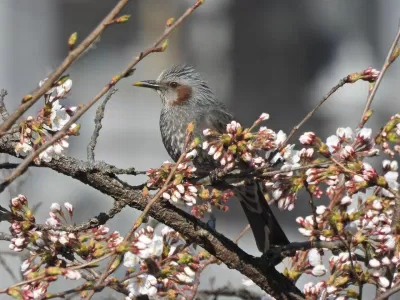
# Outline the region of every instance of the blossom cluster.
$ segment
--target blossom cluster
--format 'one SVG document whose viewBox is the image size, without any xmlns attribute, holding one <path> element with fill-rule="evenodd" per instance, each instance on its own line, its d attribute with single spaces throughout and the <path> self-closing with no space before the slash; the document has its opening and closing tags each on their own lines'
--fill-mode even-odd
<svg viewBox="0 0 400 300">
<path fill-rule="evenodd" d="M 110 233 L 108 228 L 102 225 L 88 229 L 70 232 L 62 230 L 73 217 L 74 209 L 70 203 L 66 203 L 62 206 L 56 202 L 52 204 L 49 212 L 50 216 L 46 221 L 46 229 L 38 228 L 32 211 L 29 207 L 27 198 L 22 195 L 11 199 L 10 205 L 12 225 L 10 231 L 13 237 L 9 246 L 13 251 L 20 252 L 24 250 L 29 250 L 29 257 L 21 264 L 21 271 L 27 283 L 11 287 L 7 290 L 8 294 L 18 299 L 38 299 L 51 295 L 48 291 L 52 283 L 62 276 L 70 280 L 80 280 L 86 267 L 93 268 L 94 264 L 106 258 L 111 254 L 123 255 L 122 263 L 126 268 L 125 276 L 119 279 L 120 285 L 126 288 L 129 293 L 128 299 L 133 299 L 137 296 L 142 295 L 154 296 L 155 295 L 168 296 L 174 299 L 179 296 L 185 298 L 192 292 L 191 288 L 197 277 L 196 273 L 211 256 L 205 251 L 196 252 L 193 247 L 189 247 L 180 234 L 168 227 L 163 227 L 158 235 L 153 227 L 148 226 L 135 231 L 130 239 L 125 239 L 117 232 Z M 90 284 L 84 284 L 79 289 L 83 291 L 90 288 Z M 76 257 L 79 257 L 83 264 L 77 264 Z"/>
<path fill-rule="evenodd" d="M 263 113 L 254 123 L 250 128 L 243 128 L 240 123 L 233 121 L 226 125 L 226 133 L 221 133 L 211 129 L 206 129 L 203 131 L 204 139 L 202 146 L 202 150 L 207 152 L 221 169 L 227 172 L 238 166 L 243 168 L 242 164 L 254 170 L 260 169 L 266 166 L 272 158 L 271 153 L 276 153 L 276 150 L 283 144 L 286 139 L 286 135 L 281 130 L 277 133 L 271 129 L 262 125 L 256 133 L 253 129 L 262 122 L 269 119 L 269 114 Z M 288 146 L 288 151 L 282 151 L 282 153 L 288 153 L 292 146 Z M 276 161 L 279 156 L 273 156 Z M 260 151 L 267 154 L 263 155 Z"/>
<path fill-rule="evenodd" d="M 163 187 L 171 173 L 173 172 L 173 177 L 171 181 L 167 186 L 162 194 L 162 198 L 175 204 L 188 206 L 192 208 L 192 214 L 198 218 L 202 218 L 206 212 L 211 212 L 212 207 L 227 211 L 226 201 L 232 196 L 232 192 L 229 190 L 221 191 L 215 188 L 214 187 L 211 191 L 200 184 L 193 183 L 189 180 L 196 177 L 196 168 L 190 164 L 191 160 L 196 156 L 193 149 L 182 163 L 176 165 L 169 162 L 164 162 L 160 168 L 156 169 L 149 169 L 146 173 L 149 178 L 147 182 L 147 187 L 150 188 L 164 188 Z"/>
<path fill-rule="evenodd" d="M 250 128 L 244 128 L 235 121 L 228 123 L 224 134 L 208 129 L 203 132 L 204 136 L 200 151 L 206 151 L 214 161 L 217 169 L 222 171 L 222 177 L 233 170 L 246 171 L 246 175 L 263 181 L 265 190 L 269 193 L 270 203 L 274 202 L 282 209 L 292 210 L 296 203 L 299 191 L 306 189 L 313 201 L 323 197 L 330 199 L 329 205 L 312 204 L 312 215 L 296 218 L 300 233 L 312 241 L 328 243 L 328 249 L 311 249 L 307 251 L 298 251 L 285 271 L 285 275 L 294 280 L 304 273 L 316 277 L 329 276 L 316 284 L 307 284 L 304 288 L 305 295 L 310 299 L 316 299 L 323 294 L 343 299 L 357 297 L 359 291 L 348 287 L 354 285 L 372 284 L 383 291 L 399 283 L 398 273 L 400 256 L 399 240 L 393 229 L 393 225 L 395 198 L 399 193 L 398 172 L 398 164 L 396 160 L 384 160 L 380 170 L 367 161 L 379 155 L 380 149 L 392 158 L 400 148 L 400 115 L 393 116 L 377 135 L 373 136 L 372 129 L 362 127 L 354 131 L 349 127 L 341 127 L 324 141 L 313 132 L 305 132 L 299 137 L 300 149 L 295 151 L 294 145 L 287 144 L 287 135 L 281 131 L 276 132 L 266 127 L 261 127 L 255 132 L 254 127 L 269 117 L 263 113 Z M 175 176 L 164 192 L 162 197 L 173 202 L 185 201 L 193 205 L 192 213 L 201 217 L 214 206 L 226 210 L 226 200 L 233 195 L 190 183 L 198 176 L 186 160 L 184 166 L 177 169 Z M 173 165 L 168 163 L 159 169 L 149 171 L 149 186 L 161 188 L 172 169 Z M 359 74 L 362 80 L 374 82 L 379 74 L 372 69 Z M 330 248 L 337 250 L 330 257 L 329 267 L 324 265 L 322 258 Z M 197 203 L 198 199 L 208 199 L 204 204 Z M 193 159 L 197 153 L 191 153 L 188 158 Z M 357 196 L 359 200 L 355 203 L 353 198 Z M 392 274 L 390 279 L 386 274 Z"/>
<path fill-rule="evenodd" d="M 183 201 L 186 205 L 191 206 L 196 204 L 196 199 L 198 191 L 194 185 L 184 181 L 185 178 L 193 178 L 195 175 L 196 168 L 192 166 L 188 165 L 188 163 L 184 162 L 178 165 L 173 175 L 174 177 L 171 183 L 161 196 L 167 200 L 171 200 L 172 202 L 177 203 Z M 149 187 L 158 187 L 163 185 L 174 168 L 175 164 L 168 162 L 164 162 L 160 168 L 156 169 L 149 169 L 146 174 L 150 177 L 146 185 Z"/>
<path fill-rule="evenodd" d="M 72 81 L 68 76 L 64 76 L 54 84 L 53 87 L 44 94 L 44 107 L 38 112 L 36 116 L 30 116 L 20 124 L 20 140 L 15 146 L 16 155 L 24 157 L 38 148 L 43 144 L 48 141 L 59 131 L 64 127 L 77 110 L 78 106 L 65 106 L 60 103 L 67 95 L 70 91 L 72 87 Z M 65 136 L 57 141 L 45 150 L 34 160 L 38 165 L 40 161 L 49 162 L 56 155 L 60 155 L 69 147 L 68 138 L 72 135 L 78 135 L 80 126 L 74 123 L 67 129 Z M 47 79 L 38 83 L 41 87 Z"/>
<path fill-rule="evenodd" d="M 167 296 L 172 299 L 176 299 L 179 296 L 185 298 L 187 293 L 190 293 L 190 287 L 196 279 L 196 271 L 201 267 L 203 262 L 209 257 L 209 254 L 202 252 L 198 254 L 194 253 L 193 249 L 184 247 L 185 243 L 180 234 L 168 227 L 164 227 L 161 231 L 161 235 L 155 234 L 153 227 L 146 227 L 135 233 L 136 241 L 133 245 L 136 249 L 125 253 L 123 263 L 126 268 L 126 278 L 132 278 L 125 282 L 130 293 L 126 299 L 131 299 L 137 296 L 142 295 L 155 296 L 156 294 Z"/>
<path fill-rule="evenodd" d="M 73 262 L 69 260 L 74 257 L 73 253 L 80 255 L 81 258 L 90 261 L 101 257 L 116 247 L 123 240 L 120 236 L 118 232 L 108 234 L 109 229 L 103 226 L 77 232 L 68 232 L 58 229 L 66 223 L 68 219 L 72 219 L 74 210 L 70 203 L 65 203 L 63 208 L 57 203 L 53 203 L 50 208 L 50 215 L 45 224 L 54 229 L 43 230 L 37 227 L 33 211 L 29 208 L 27 197 L 20 195 L 10 200 L 11 219 L 12 223 L 10 230 L 13 237 L 9 246 L 11 250 L 18 252 L 25 250 L 29 250 L 29 258 L 24 261 L 21 266 L 21 271 L 25 280 L 29 280 L 30 282 L 21 286 L 12 287 L 7 290 L 9 294 L 18 299 L 39 299 L 45 295 L 51 282 L 56 281 L 59 275 L 71 280 L 77 280 L 81 278 L 81 274 L 79 268 L 73 267 Z"/>
<path fill-rule="evenodd" d="M 245 161 L 255 177 L 263 178 L 265 188 L 270 194 L 270 202 L 276 202 L 281 209 L 293 210 L 296 202 L 298 192 L 303 189 L 308 191 L 312 198 L 327 197 L 330 201 L 329 206 L 317 205 L 313 208 L 313 214 L 305 217 L 299 217 L 295 220 L 300 225 L 299 232 L 310 240 L 331 243 L 333 249 L 339 248 L 343 251 L 331 256 L 328 269 L 322 262 L 321 255 L 325 254 L 326 250 L 312 249 L 308 251 L 298 251 L 292 259 L 292 267 L 285 269 L 285 275 L 295 280 L 302 274 L 308 274 L 317 277 L 329 274 L 328 279 L 315 284 L 307 284 L 304 288 L 305 295 L 311 299 L 316 299 L 323 294 L 345 299 L 349 297 L 357 297 L 359 292 L 348 287 L 349 285 L 372 284 L 382 291 L 400 282 L 398 275 L 400 252 L 398 236 L 393 232 L 392 222 L 396 197 L 399 191 L 398 174 L 398 164 L 396 160 L 383 160 L 382 170 L 375 169 L 366 159 L 378 156 L 380 145 L 384 153 L 393 158 L 395 154 L 400 152 L 400 116 L 395 114 L 374 138 L 372 129 L 363 127 L 354 131 L 349 127 L 338 128 L 335 135 L 331 135 L 324 141 L 313 132 L 307 132 L 301 135 L 299 139 L 302 148 L 296 152 L 293 145 L 284 145 L 287 136 L 282 132 L 277 133 L 264 127 L 259 128 L 263 134 L 251 133 L 252 128 L 244 129 L 235 121 L 227 125 L 227 133 L 221 135 L 208 129 L 204 133 L 203 149 L 226 170 L 231 171 L 235 166 L 242 168 Z M 373 83 L 380 73 L 371 68 L 359 74 L 360 79 Z M 357 203 L 353 203 L 353 196 L 364 194 Z M 389 279 L 386 274 L 393 274 Z M 260 117 L 255 124 L 264 118 Z"/>
<path fill-rule="evenodd" d="M 329 136 L 325 143 L 312 132 L 307 132 L 300 137 L 300 142 L 308 147 L 306 151 L 313 151 L 311 159 L 307 164 L 320 163 L 320 166 L 297 171 L 297 176 L 301 176 L 303 184 L 309 188 L 319 187 L 329 200 L 329 206 L 316 205 L 312 215 L 297 218 L 296 222 L 300 225 L 299 232 L 312 241 L 320 241 L 331 247 L 342 250 L 329 257 L 329 271 L 323 266 L 317 274 L 313 268 L 311 275 L 318 276 L 328 273 L 328 279 L 319 282 L 306 284 L 303 291 L 308 299 L 318 299 L 321 295 L 332 296 L 338 299 L 357 298 L 361 291 L 348 287 L 352 285 L 374 284 L 380 291 L 384 291 L 400 282 L 398 274 L 400 256 L 399 239 L 391 222 L 394 218 L 395 200 L 399 191 L 398 174 L 398 161 L 383 159 L 381 171 L 364 160 L 380 154 L 376 144 L 380 144 L 385 150 L 383 134 L 395 131 L 397 121 L 384 127 L 374 140 L 372 130 L 368 128 L 359 129 L 355 133 L 349 128 L 339 128 L 335 135 Z M 309 273 L 304 258 L 304 252 L 299 252 L 292 259 L 292 267 L 287 269 L 286 273 L 289 278 L 296 278 L 304 273 Z M 391 136 L 390 141 L 397 142 L 398 137 Z M 328 249 L 318 251 L 323 255 Z M 383 151 L 393 157 L 394 153 Z M 307 253 L 313 253 L 317 250 L 313 249 Z M 331 162 L 324 166 L 322 162 Z M 355 196 L 359 201 L 353 201 Z"/>
</svg>

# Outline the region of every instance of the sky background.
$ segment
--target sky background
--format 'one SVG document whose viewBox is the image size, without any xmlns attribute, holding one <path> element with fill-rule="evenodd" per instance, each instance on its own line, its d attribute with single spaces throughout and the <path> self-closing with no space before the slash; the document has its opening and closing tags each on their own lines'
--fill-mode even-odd
<svg viewBox="0 0 400 300">
<path fill-rule="evenodd" d="M 287 132 L 304 117 L 339 80 L 350 73 L 363 70 L 370 66 L 380 69 L 397 29 L 399 21 L 400 2 L 395 0 L 378 1 L 276 0 L 206 0 L 205 4 L 183 23 L 171 36 L 167 52 L 151 55 L 139 64 L 135 75 L 117 85 L 118 91 L 108 103 L 95 157 L 122 168 L 136 167 L 138 171 L 156 167 L 169 158 L 161 142 L 158 122 L 161 105 L 157 94 L 145 89 L 132 88 L 132 82 L 145 79 L 155 79 L 162 70 L 175 64 L 187 63 L 193 65 L 206 79 L 220 100 L 224 102 L 243 125 L 250 125 L 263 111 L 270 114 L 269 127 Z M 93 29 L 115 4 L 116 0 L 0 0 L 0 87 L 8 90 L 6 101 L 8 110 L 15 109 L 24 95 L 32 92 L 40 81 L 53 71 L 67 54 L 67 41 L 70 34 L 77 31 L 81 40 Z M 96 44 L 68 70 L 74 86 L 64 104 L 75 105 L 88 102 L 113 76 L 121 71 L 136 54 L 150 45 L 162 33 L 166 19 L 180 16 L 195 0 L 132 0 L 123 13 L 133 15 L 127 24 L 110 26 Z M 9 198 L 21 193 L 27 196 L 31 204 L 42 202 L 36 220 L 43 223 L 48 216 L 48 208 L 52 202 L 72 202 L 76 208 L 75 222 L 79 223 L 112 207 L 112 199 L 73 180 L 49 170 L 33 169 L 20 181 L 0 196 L 1 204 L 6 206 Z M 335 133 L 337 127 L 356 127 L 364 107 L 369 84 L 361 82 L 341 88 L 300 131 L 312 130 L 324 138 Z M 398 109 L 399 97 L 398 75 L 400 70 L 398 62 L 388 71 L 372 106 L 376 113 L 368 125 L 377 130 Z M 231 201 L 231 209 L 227 214 L 218 213 L 217 229 L 233 239 L 247 223 L 236 202 Z M 86 147 L 92 132 L 95 109 L 91 109 L 81 120 L 81 135 L 70 139 L 69 156 L 86 159 Z M 291 212 L 278 212 L 278 217 L 292 242 L 304 239 L 297 233 L 296 216 L 311 214 L 304 199 L 299 199 L 297 208 Z M 201 286 L 208 287 L 208 277 L 215 276 L 217 286 L 230 282 L 234 286 L 240 285 L 243 275 L 220 266 L 206 270 Z M 112 229 L 126 233 L 138 213 L 129 207 L 118 217 L 107 224 Z M 248 233 L 238 244 L 249 252 L 258 256 L 252 234 Z M 19 260 L 8 252 L 8 245 L 3 242 L 0 246 L 4 249 L 3 256 L 18 275 Z M 0 289 L 16 282 L 0 268 Z M 122 176 L 127 182 L 134 184 L 144 182 L 144 177 Z M 299 282 L 300 287 L 310 279 L 305 276 Z M 33 114 L 40 109 L 39 103 L 29 113 Z M 0 229 L 6 231 L 9 225 L 2 223 Z"/>
</svg>

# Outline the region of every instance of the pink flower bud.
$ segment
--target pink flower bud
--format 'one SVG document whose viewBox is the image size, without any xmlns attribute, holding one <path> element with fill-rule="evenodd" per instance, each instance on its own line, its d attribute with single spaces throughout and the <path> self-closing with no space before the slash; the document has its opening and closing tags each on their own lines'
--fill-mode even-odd
<svg viewBox="0 0 400 300">
<path fill-rule="evenodd" d="M 52 203 L 50 209 L 51 212 L 56 213 L 60 212 L 61 208 L 59 204 L 57 203 Z"/>
<path fill-rule="evenodd" d="M 185 189 L 183 185 L 182 184 L 178 184 L 176 187 L 179 192 L 179 193 L 183 194 L 185 191 Z"/>
<path fill-rule="evenodd" d="M 369 264 L 372 268 L 376 268 L 380 267 L 381 263 L 376 259 L 374 258 L 370 260 L 369 259 Z"/>
<path fill-rule="evenodd" d="M 270 115 L 266 113 L 262 113 L 259 118 L 260 121 L 264 121 L 268 120 L 270 116 L 268 116 Z"/>
<path fill-rule="evenodd" d="M 324 265 L 319 265 L 315 266 L 312 270 L 312 274 L 317 277 L 322 276 L 326 274 L 326 269 Z"/>
<path fill-rule="evenodd" d="M 205 129 L 204 131 L 203 129 L 203 134 L 204 136 L 208 136 L 211 135 L 211 130 L 209 129 Z"/>
<path fill-rule="evenodd" d="M 386 288 L 390 285 L 390 284 L 389 280 L 385 277 L 382 276 L 378 278 L 378 283 L 381 287 Z"/>
<path fill-rule="evenodd" d="M 71 213 L 73 212 L 73 207 L 71 203 L 67 202 L 66 203 L 65 201 L 64 206 L 70 214 Z"/>
<path fill-rule="evenodd" d="M 305 132 L 304 134 L 300 136 L 299 140 L 301 144 L 307 145 L 311 144 L 315 137 L 316 136 L 315 133 L 311 132 Z"/>
<path fill-rule="evenodd" d="M 209 155 L 214 155 L 216 153 L 217 149 L 217 147 L 213 146 L 211 146 L 208 152 Z"/>
</svg>

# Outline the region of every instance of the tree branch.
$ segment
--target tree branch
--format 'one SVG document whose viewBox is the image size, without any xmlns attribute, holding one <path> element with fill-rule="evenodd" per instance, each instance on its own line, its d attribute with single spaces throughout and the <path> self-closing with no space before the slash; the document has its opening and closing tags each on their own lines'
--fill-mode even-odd
<svg viewBox="0 0 400 300">
<path fill-rule="evenodd" d="M 228 285 L 217 289 L 205 290 L 203 290 L 199 291 L 198 296 L 195 298 L 200 300 L 212 296 L 214 300 L 215 298 L 219 296 L 230 297 L 235 297 L 246 300 L 257 300 L 261 299 L 262 296 L 256 293 L 250 291 L 244 288 L 235 289 L 234 287 Z"/>
<path fill-rule="evenodd" d="M 237 270 L 249 278 L 269 294 L 278 299 L 303 299 L 303 295 L 295 286 L 292 282 L 281 274 L 272 266 L 265 263 L 265 259 L 260 258 L 256 258 L 246 253 L 233 242 L 221 234 L 216 232 L 205 224 L 193 216 L 181 210 L 168 202 L 156 202 L 151 207 L 149 211 L 149 215 L 184 235 L 191 243 L 195 243 L 202 247 L 223 262 L 230 268 Z M 87 172 L 87 163 L 80 160 L 68 157 L 60 157 L 42 165 L 63 174 L 76 179 L 113 198 L 118 202 L 128 203 L 132 207 L 140 210 L 144 210 L 148 203 L 148 198 L 143 195 L 142 192 L 122 181 L 112 174 L 104 173 L 100 171 Z M 10 135 L 7 135 L 0 139 L 0 152 L 9 154 L 15 156 L 15 142 L 10 142 Z"/>
<path fill-rule="evenodd" d="M 104 118 L 104 113 L 107 102 L 111 99 L 112 95 L 117 92 L 117 88 L 112 88 L 108 93 L 108 94 L 102 103 L 98 108 L 96 111 L 96 115 L 94 120 L 95 126 L 91 139 L 87 147 L 87 158 L 89 162 L 94 162 L 95 160 L 95 154 L 94 152 L 102 125 L 101 123 L 103 118 Z"/>
</svg>

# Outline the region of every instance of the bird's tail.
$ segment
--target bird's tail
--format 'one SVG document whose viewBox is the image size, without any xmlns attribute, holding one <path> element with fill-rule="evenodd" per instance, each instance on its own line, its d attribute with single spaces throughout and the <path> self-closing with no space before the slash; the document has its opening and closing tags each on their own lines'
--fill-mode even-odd
<svg viewBox="0 0 400 300">
<path fill-rule="evenodd" d="M 289 241 L 275 217 L 264 196 L 260 183 L 254 182 L 253 184 L 244 186 L 235 187 L 233 191 L 240 201 L 253 232 L 259 251 L 265 253 L 271 248 L 269 247 L 278 245 L 281 246 L 289 244 Z"/>
</svg>

